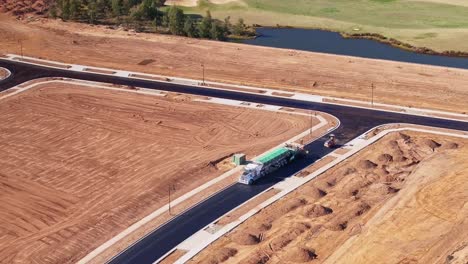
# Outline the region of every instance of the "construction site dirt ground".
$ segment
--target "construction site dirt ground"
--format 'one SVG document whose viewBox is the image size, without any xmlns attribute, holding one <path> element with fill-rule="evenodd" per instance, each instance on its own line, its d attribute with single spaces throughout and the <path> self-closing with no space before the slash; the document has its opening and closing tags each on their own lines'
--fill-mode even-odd
<svg viewBox="0 0 468 264">
<path fill-rule="evenodd" d="M 417 132 L 404 131 L 390 134 L 263 210 L 215 242 L 190 261 L 190 263 L 463 263 L 468 262 L 468 184 L 466 180 L 468 175 L 468 140 L 464 139 Z"/>
<path fill-rule="evenodd" d="M 198 79 L 202 79 L 202 70 L 201 63 L 205 65 L 205 75 L 207 80 L 303 92 L 321 95 L 371 101 L 372 87 L 374 88 L 374 101 L 384 103 L 423 108 L 431 108 L 463 113 L 468 111 L 468 89 L 468 74 L 467 70 L 384 61 L 263 47 L 162 35 L 135 33 L 98 26 L 44 19 L 19 21 L 6 14 L 0 14 L 0 53 L 13 53 L 70 63 L 95 66 Z"/>
<path fill-rule="evenodd" d="M 0 67 L 0 80 L 2 80 L 7 77 L 8 73 L 5 69 Z"/>
<path fill-rule="evenodd" d="M 50 83 L 44 84 L 0 100 L 0 148 L 2 152 L 0 163 L 0 249 L 0 263 L 74 263 L 92 250 L 151 212 L 168 202 L 168 186 L 174 186 L 173 199 L 219 175 L 228 169 L 222 159 L 236 152 L 245 152 L 250 157 L 257 155 L 306 130 L 310 119 L 304 116 L 191 101 L 189 96 L 183 95 L 152 96 L 122 91 L 99 89 L 70 84 Z"/>
</svg>

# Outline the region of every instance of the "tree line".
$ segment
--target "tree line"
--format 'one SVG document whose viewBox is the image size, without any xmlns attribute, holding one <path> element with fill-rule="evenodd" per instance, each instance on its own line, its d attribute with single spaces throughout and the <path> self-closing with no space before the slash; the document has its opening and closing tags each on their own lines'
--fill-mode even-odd
<svg viewBox="0 0 468 264">
<path fill-rule="evenodd" d="M 244 37 L 254 35 L 254 32 L 245 24 L 243 19 L 240 18 L 235 24 L 231 24 L 229 16 L 222 21 L 212 18 L 211 14 L 208 10 L 204 17 L 191 15 L 186 15 L 182 9 L 176 6 L 164 7 L 165 0 L 57 0 L 49 9 L 49 15 L 54 18 L 60 17 L 64 20 L 68 20 L 84 22 L 95 24 L 117 24 L 132 28 L 140 32 L 150 32 L 167 33 L 195 38 L 202 38 L 220 40 L 226 40 L 229 36 Z"/>
</svg>

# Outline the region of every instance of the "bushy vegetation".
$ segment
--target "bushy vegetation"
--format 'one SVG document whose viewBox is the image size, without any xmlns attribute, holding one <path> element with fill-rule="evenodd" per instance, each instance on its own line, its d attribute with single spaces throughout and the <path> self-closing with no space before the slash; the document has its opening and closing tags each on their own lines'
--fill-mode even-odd
<svg viewBox="0 0 468 264">
<path fill-rule="evenodd" d="M 186 15 L 182 9 L 176 6 L 164 7 L 164 0 L 57 0 L 55 4 L 50 7 L 49 12 L 50 16 L 56 18 L 60 17 L 64 20 L 69 20 L 97 24 L 118 25 L 141 32 L 150 32 L 165 33 L 196 38 L 204 38 L 225 41 L 229 35 L 242 36 L 248 36 L 254 34 L 252 30 L 247 27 L 241 18 L 236 24 L 232 25 L 228 17 L 222 21 L 212 18 L 209 10 L 204 17 L 197 15 Z"/>
</svg>

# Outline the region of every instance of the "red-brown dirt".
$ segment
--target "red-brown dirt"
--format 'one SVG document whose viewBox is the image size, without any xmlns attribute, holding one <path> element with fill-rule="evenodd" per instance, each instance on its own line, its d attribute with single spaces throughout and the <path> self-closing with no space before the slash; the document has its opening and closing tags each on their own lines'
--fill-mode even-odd
<svg viewBox="0 0 468 264">
<path fill-rule="evenodd" d="M 63 62 L 94 66 L 200 79 L 202 78 L 202 62 L 205 66 L 205 76 L 207 80 L 264 87 L 322 95 L 371 101 L 372 87 L 374 87 L 374 101 L 405 106 L 439 109 L 456 112 L 468 112 L 468 89 L 468 70 L 384 61 L 263 47 L 153 34 L 135 33 L 76 23 L 42 19 L 30 22 L 14 20 L 9 16 L 0 14 L 0 53 L 10 53 L 21 54 L 19 41 L 23 43 L 23 54 Z"/>
<path fill-rule="evenodd" d="M 416 132 L 392 133 L 313 180 L 260 212 L 212 244 L 188 263 L 462 263 L 468 262 L 468 211 L 466 206 L 468 185 L 466 179 L 468 175 L 468 140 Z M 220 261 L 213 262 L 227 247 L 236 253 Z"/>
<path fill-rule="evenodd" d="M 307 119 L 301 116 L 190 101 L 190 96 L 176 96 L 162 97 L 84 87 L 76 85 L 52 83 L 43 85 L 10 97 L 0 100 L 0 144 L 2 155 L 0 162 L 0 250 L 1 263 L 74 263 L 98 246 L 154 210 L 167 203 L 167 188 L 173 184 L 175 188 L 174 198 L 223 173 L 214 161 L 236 152 L 245 152 L 250 156 L 260 153 L 306 129 Z"/>
</svg>

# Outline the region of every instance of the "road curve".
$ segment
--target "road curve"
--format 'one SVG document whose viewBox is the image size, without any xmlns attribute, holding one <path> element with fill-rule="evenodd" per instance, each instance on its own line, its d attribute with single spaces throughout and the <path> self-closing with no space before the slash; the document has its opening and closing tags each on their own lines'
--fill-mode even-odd
<svg viewBox="0 0 468 264">
<path fill-rule="evenodd" d="M 468 131 L 468 122 L 449 120 L 369 109 L 296 100 L 289 98 L 283 98 L 271 97 L 259 94 L 249 94 L 238 91 L 230 91 L 153 81 L 139 80 L 124 77 L 100 75 L 93 73 L 75 72 L 8 61 L 0 59 L 0 67 L 4 67 L 10 70 L 12 74 L 8 79 L 0 82 L 0 91 L 4 90 L 32 79 L 46 77 L 60 77 L 110 83 L 190 94 L 267 104 L 326 112 L 338 118 L 342 124 L 334 132 L 343 144 L 372 128 L 379 125 L 390 123 L 406 123 Z M 222 191 L 183 213 L 151 233 L 140 241 L 112 259 L 109 263 L 152 263 L 188 237 L 227 212 L 283 179 L 299 171 L 330 152 L 331 150 L 322 146 L 327 135 L 308 145 L 309 154 L 303 159 L 297 161 L 277 171 L 254 186 L 247 186 L 236 184 Z"/>
</svg>

